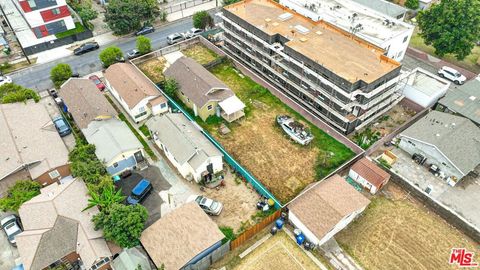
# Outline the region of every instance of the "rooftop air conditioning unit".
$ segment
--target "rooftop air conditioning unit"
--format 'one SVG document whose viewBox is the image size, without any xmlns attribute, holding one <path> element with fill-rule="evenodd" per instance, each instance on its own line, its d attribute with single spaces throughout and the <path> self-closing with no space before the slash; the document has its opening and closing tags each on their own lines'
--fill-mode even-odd
<svg viewBox="0 0 480 270">
<path fill-rule="evenodd" d="M 288 13 L 284 13 L 278 16 L 278 19 L 281 21 L 285 21 L 293 17 L 293 14 L 286 12 Z"/>
<path fill-rule="evenodd" d="M 304 34 L 304 35 L 309 33 L 310 31 L 309 29 L 301 25 L 297 25 L 296 24 L 295 29 L 302 34 Z"/>
</svg>

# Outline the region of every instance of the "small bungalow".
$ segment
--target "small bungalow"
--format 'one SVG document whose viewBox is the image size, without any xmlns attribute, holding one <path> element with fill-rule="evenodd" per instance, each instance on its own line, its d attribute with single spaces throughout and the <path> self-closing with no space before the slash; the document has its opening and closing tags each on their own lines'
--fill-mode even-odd
<svg viewBox="0 0 480 270">
<path fill-rule="evenodd" d="M 185 57 L 181 57 L 174 62 L 165 72 L 165 76 L 176 80 L 181 88 L 177 94 L 184 104 L 185 104 L 194 111 L 195 116 L 199 116 L 204 121 L 210 116 L 216 115 L 223 118 L 228 122 L 232 122 L 244 116 L 244 110 L 245 106 L 241 100 L 222 82 L 201 65 L 192 59 Z"/>
<path fill-rule="evenodd" d="M 105 82 L 110 92 L 113 96 L 121 105 L 133 120 L 137 123 L 147 118 L 151 115 L 157 115 L 168 111 L 168 104 L 166 99 L 151 81 L 131 64 L 123 63 L 117 63 L 107 68 L 105 75 Z"/>
<path fill-rule="evenodd" d="M 141 243 L 158 269 L 163 265 L 165 270 L 189 269 L 189 266 L 196 263 L 209 255 L 222 245 L 222 240 L 224 236 L 217 226 L 204 211 L 200 208 L 196 202 L 190 202 L 175 209 L 162 217 L 143 231 L 140 239 Z"/>
<path fill-rule="evenodd" d="M 164 153 L 169 160 L 177 169 L 182 176 L 189 180 L 195 180 L 198 184 L 202 179 L 209 180 L 215 173 L 223 171 L 223 155 L 201 132 L 198 128 L 181 113 L 174 114 L 168 113 L 163 115 L 153 117 L 146 122 L 146 125 L 150 131 L 156 144 Z"/>
<path fill-rule="evenodd" d="M 95 145 L 96 149 L 95 150 L 96 155 L 100 161 L 104 162 L 107 172 L 112 175 L 119 174 L 124 171 L 136 167 L 140 163 L 144 163 L 145 161 L 143 146 L 141 144 L 129 128 L 123 121 L 122 121 L 115 118 L 107 120 L 90 122 L 87 128 L 83 129 L 82 131 L 88 143 Z"/>
<path fill-rule="evenodd" d="M 357 217 L 360 213 L 364 211 L 370 201 L 360 193 L 344 179 L 338 175 L 333 175 L 332 177 L 315 184 L 303 194 L 295 199 L 288 205 L 289 211 L 288 217 L 290 222 L 304 234 L 307 240 L 318 246 L 322 245 L 330 239 L 337 233 L 344 228 Z"/>
<path fill-rule="evenodd" d="M 364 157 L 358 161 L 351 167 L 349 172 L 348 177 L 358 183 L 371 192 L 371 194 L 375 194 L 378 191 L 387 183 L 390 178 L 390 174 L 383 170 L 366 157 Z"/>
</svg>

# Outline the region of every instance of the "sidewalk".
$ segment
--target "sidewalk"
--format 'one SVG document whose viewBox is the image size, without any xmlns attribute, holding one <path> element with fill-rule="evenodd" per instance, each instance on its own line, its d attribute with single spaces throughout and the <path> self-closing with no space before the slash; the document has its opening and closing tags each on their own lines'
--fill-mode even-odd
<svg viewBox="0 0 480 270">
<path fill-rule="evenodd" d="M 216 6 L 217 1 L 211 1 L 206 3 L 183 10 L 169 14 L 167 16 L 167 21 L 170 22 L 191 16 L 195 13 L 199 11 L 205 11 L 209 10 L 214 9 L 218 6 Z"/>
<path fill-rule="evenodd" d="M 424 52 L 414 48 L 410 47 L 408 47 L 407 52 L 408 55 L 424 62 L 439 69 L 444 66 L 448 66 L 457 70 L 461 73 L 469 80 L 478 76 L 474 73 L 470 71 L 452 64 L 452 63 L 443 60 L 428 54 Z"/>
</svg>

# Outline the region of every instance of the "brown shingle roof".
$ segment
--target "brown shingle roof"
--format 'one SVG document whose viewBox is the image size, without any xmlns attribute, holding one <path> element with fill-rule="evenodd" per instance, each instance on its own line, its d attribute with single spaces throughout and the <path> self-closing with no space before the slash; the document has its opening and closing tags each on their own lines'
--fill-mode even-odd
<svg viewBox="0 0 480 270">
<path fill-rule="evenodd" d="M 179 207 L 161 218 L 145 230 L 144 230 L 140 239 L 142 244 L 158 268 L 164 265 L 166 270 L 177 270 L 184 266 L 197 255 L 223 239 L 224 236 L 217 226 L 203 210 L 198 206 L 196 202 L 190 202 Z"/>
<path fill-rule="evenodd" d="M 69 112 L 71 113 L 76 123 L 80 129 L 86 128 L 90 122 L 99 119 L 110 118 L 117 115 L 116 111 L 103 95 L 96 87 L 92 81 L 88 79 L 79 79 L 71 78 L 60 88 L 60 95 L 65 102 Z"/>
<path fill-rule="evenodd" d="M 192 100 L 195 105 L 201 108 L 211 100 L 221 101 L 235 94 L 222 82 L 201 65 L 192 59 L 185 57 L 181 57 L 174 62 L 165 72 L 165 76 L 176 79 L 180 86 L 180 91 L 184 93 L 188 98 Z"/>
<path fill-rule="evenodd" d="M 355 163 L 350 169 L 354 171 L 373 185 L 379 189 L 383 183 L 389 180 L 391 174 L 389 174 L 380 168 L 371 161 L 364 157 Z"/>
<path fill-rule="evenodd" d="M 105 73 L 105 78 L 109 83 L 118 93 L 127 104 L 131 108 L 135 107 L 140 101 L 149 96 L 160 96 L 161 94 L 152 83 L 131 64 L 121 63 L 117 63 L 108 67 Z"/>
<path fill-rule="evenodd" d="M 367 206 L 370 201 L 360 193 L 354 189 L 351 185 L 338 175 L 333 176 L 319 183 L 289 204 L 290 211 L 316 236 L 320 239 L 333 228 L 346 216 Z"/>
</svg>

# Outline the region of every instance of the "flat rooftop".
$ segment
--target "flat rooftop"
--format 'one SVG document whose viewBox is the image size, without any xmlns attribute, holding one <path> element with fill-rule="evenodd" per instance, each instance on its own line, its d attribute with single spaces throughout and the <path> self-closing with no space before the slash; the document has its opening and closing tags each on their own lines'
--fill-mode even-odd
<svg viewBox="0 0 480 270">
<path fill-rule="evenodd" d="M 331 23 L 348 31 L 360 24 L 361 28 L 356 28 L 356 35 L 376 44 L 384 42 L 404 33 L 411 31 L 413 26 L 398 20 L 394 18 L 374 10 L 369 7 L 350 0 L 280 0 L 280 4 L 293 8 L 300 13 L 305 13 L 314 20 L 323 20 Z"/>
<path fill-rule="evenodd" d="M 417 68 L 413 76 L 407 83 L 421 92 L 428 96 L 434 96 L 440 92 L 446 92 L 451 83 L 427 71 L 420 68 Z"/>
<path fill-rule="evenodd" d="M 369 43 L 322 20 L 316 22 L 270 0 L 247 0 L 224 7 L 225 9 L 246 21 L 269 35 L 279 34 L 290 40 L 285 45 L 311 59 L 341 77 L 353 83 L 360 80 L 370 83 L 399 67 L 400 63 L 383 55 L 384 50 Z M 283 19 L 278 17 L 282 15 Z"/>
</svg>

